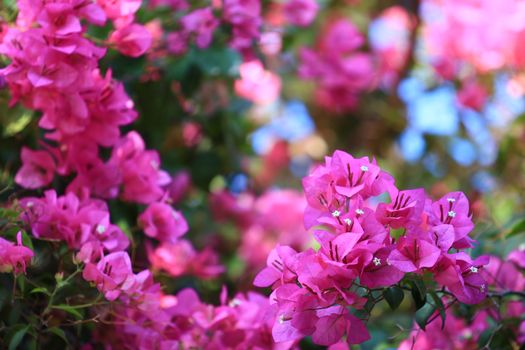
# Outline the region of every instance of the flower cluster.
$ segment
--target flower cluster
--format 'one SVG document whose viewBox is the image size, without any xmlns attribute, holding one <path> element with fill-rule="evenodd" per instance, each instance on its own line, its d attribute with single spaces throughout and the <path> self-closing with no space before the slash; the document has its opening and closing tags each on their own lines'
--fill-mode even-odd
<svg viewBox="0 0 525 350">
<path fill-rule="evenodd" d="M 440 74 L 448 78 L 454 77 L 466 64 L 481 72 L 487 72 L 510 66 L 522 67 L 524 63 L 523 44 L 525 30 L 523 2 L 514 0 L 506 0 L 499 2 L 494 2 L 489 0 L 473 1 L 447 1 L 425 0 L 423 4 L 422 14 L 424 21 L 424 40 L 432 62 Z"/>
<path fill-rule="evenodd" d="M 63 2 L 20 1 L 16 27 L 8 28 L 0 46 L 0 52 L 11 59 L 11 64 L 1 71 L 8 84 L 13 96 L 12 103 L 20 101 L 28 108 L 41 112 L 39 126 L 48 131 L 45 138 L 57 145 L 42 143 L 45 150 L 33 151 L 27 148 L 22 151 L 23 165 L 16 177 L 17 183 L 26 188 L 40 188 L 50 184 L 55 172 L 62 176 L 77 174 L 70 186 L 70 191 L 85 187 L 97 196 L 112 198 L 117 196 L 119 186 L 124 185 L 124 198 L 141 202 L 154 200 L 160 197 L 158 186 L 166 184 L 166 179 L 158 169 L 158 157 L 155 152 L 145 151 L 140 136 L 132 133 L 121 139 L 119 127 L 132 122 L 137 116 L 133 103 L 125 92 L 122 84 L 113 80 L 109 71 L 105 76 L 98 70 L 98 61 L 104 56 L 106 49 L 98 47 L 86 37 L 87 24 L 103 25 L 109 17 L 116 26 L 107 43 L 127 54 L 138 57 L 149 47 L 148 36 L 143 27 L 133 22 L 133 16 L 140 6 L 140 1 L 105 1 L 93 2 L 72 0 Z M 149 196 L 155 199 L 146 199 L 128 189 L 135 185 L 145 185 L 153 192 Z M 114 147 L 111 159 L 106 163 L 99 157 L 99 146 Z M 137 171 L 145 173 L 140 180 Z"/>
<path fill-rule="evenodd" d="M 342 112 L 353 109 L 357 106 L 360 94 L 373 88 L 375 83 L 374 79 L 375 71 L 373 59 L 371 55 L 361 51 L 360 48 L 364 45 L 365 39 L 353 23 L 345 19 L 340 19 L 329 23 L 323 32 L 316 48 L 303 48 L 300 53 L 300 61 L 299 74 L 303 79 L 314 80 L 316 84 L 316 101 L 321 106 L 335 112 Z"/>
<path fill-rule="evenodd" d="M 215 219 L 220 222 L 228 219 L 232 221 L 240 232 L 240 243 L 238 254 L 246 263 L 250 271 L 258 271 L 263 267 L 268 256 L 276 244 L 289 245 L 296 249 L 304 249 L 308 247 L 311 240 L 303 226 L 303 217 L 306 201 L 301 193 L 291 190 L 270 190 L 257 197 L 248 193 L 242 193 L 236 196 L 226 191 L 214 193 L 210 200 Z M 276 215 L 276 213 L 283 213 L 283 215 Z"/>
<path fill-rule="evenodd" d="M 137 114 L 121 83 L 112 79 L 110 72 L 104 76 L 98 69 L 98 60 L 104 56 L 105 49 L 97 47 L 86 36 L 87 24 L 103 25 L 109 17 L 116 28 L 109 36 L 108 44 L 115 47 L 124 54 L 135 57 L 141 55 L 149 46 L 149 35 L 142 26 L 133 22 L 134 14 L 140 6 L 140 1 L 112 1 L 84 2 L 71 0 L 64 2 L 19 2 L 19 13 L 16 27 L 8 29 L 0 46 L 0 52 L 11 59 L 11 64 L 1 71 L 13 95 L 13 102 L 21 101 L 26 107 L 42 112 L 39 126 L 49 131 L 45 136 L 50 142 L 42 142 L 43 150 L 22 149 L 22 167 L 14 178 L 19 185 L 31 189 L 41 188 L 50 184 L 56 173 L 62 176 L 75 176 L 68 186 L 65 195 L 59 197 L 54 190 L 45 191 L 44 197 L 27 197 L 20 200 L 21 218 L 31 229 L 33 236 L 40 239 L 65 242 L 70 248 L 78 252 L 76 260 L 85 264 L 83 275 L 86 280 L 91 282 L 110 300 L 140 300 L 154 286 L 151 273 L 146 270 L 138 274 L 133 273 L 130 257 L 125 251 L 131 242 L 119 227 L 111 223 L 106 201 L 90 197 L 113 198 L 119 196 L 126 201 L 149 205 L 139 220 L 147 235 L 162 242 L 175 243 L 188 229 L 185 219 L 166 202 L 170 176 L 159 168 L 160 162 L 158 152 L 147 150 L 140 135 L 133 131 L 121 137 L 119 127 L 133 122 Z M 10 244 L 6 241 L 2 262 L 2 267 L 13 266 L 16 272 L 23 269 L 33 253 L 27 248 Z M 99 154 L 101 146 L 111 148 L 110 158 L 105 161 Z"/>
<path fill-rule="evenodd" d="M 0 272 L 6 272 L 13 271 L 16 273 L 25 272 L 27 264 L 29 263 L 34 254 L 32 250 L 27 247 L 22 245 L 22 236 L 21 232 L 17 232 L 17 243 L 16 245 L 11 242 L 0 237 Z"/>
<path fill-rule="evenodd" d="M 303 181 L 307 202 L 304 221 L 307 228 L 312 229 L 319 246 L 318 250 L 310 249 L 299 253 L 287 246 L 277 246 L 268 257 L 267 267 L 257 275 L 254 284 L 261 287 L 273 286 L 272 302 L 280 308 L 273 330 L 274 339 L 278 342 L 298 339 L 310 334 L 315 342 L 322 345 L 336 344 L 345 336 L 348 343 L 360 343 L 368 339 L 368 334 L 362 322 L 349 312 L 349 307 L 361 310 L 366 300 L 356 292 L 359 287 L 373 288 L 386 287 L 397 283 L 408 273 L 418 275 L 429 272 L 461 302 L 469 304 L 479 303 L 486 296 L 487 284 L 479 270 L 489 261 L 483 257 L 473 260 L 463 249 L 472 247 L 473 240 L 467 236 L 474 226 L 470 217 L 468 200 L 462 192 L 453 192 L 436 201 L 429 199 L 423 189 L 400 190 L 395 186 L 393 178 L 367 157 L 355 158 L 343 151 L 336 151 L 332 157 L 326 157 L 325 164 L 317 167 Z M 387 193 L 392 201 L 388 203 L 379 201 Z"/>
<path fill-rule="evenodd" d="M 443 328 L 440 319 L 434 315 L 435 319 L 429 323 L 424 333 L 417 327 L 406 340 L 401 343 L 399 349 L 406 350 L 415 348 L 425 350 L 438 349 L 479 349 L 480 336 L 492 327 L 493 322 L 500 323 L 505 323 L 511 326 L 513 336 L 519 345 L 525 343 L 525 321 L 522 317 L 525 312 L 525 304 L 517 300 L 510 300 L 501 308 L 491 305 L 486 306 L 477 312 L 470 322 L 466 322 L 460 316 L 456 315 L 449 308 L 446 313 L 446 321 Z M 521 293 L 525 288 L 525 278 L 519 269 L 525 265 L 525 247 L 515 250 L 507 256 L 507 262 L 495 256 L 490 256 L 490 260 L 481 273 L 486 279 L 489 287 L 495 293 Z"/>
<path fill-rule="evenodd" d="M 87 248 L 92 253 L 84 258 L 90 262 L 101 256 L 101 252 L 115 252 L 125 250 L 129 245 L 129 239 L 117 226 L 110 223 L 110 215 L 105 201 L 89 198 L 86 193 L 80 197 L 71 192 L 59 197 L 53 189 L 45 192 L 44 197 L 26 197 L 19 202 L 22 209 L 22 219 L 29 225 L 33 236 L 41 239 L 66 242 L 69 247 L 77 250 L 82 249 L 85 253 Z"/>
<path fill-rule="evenodd" d="M 219 306 L 210 305 L 200 301 L 198 296 L 193 289 L 184 289 L 175 295 L 165 295 L 158 291 L 152 294 L 153 298 L 144 305 L 144 311 L 139 313 L 136 309 L 124 308 L 120 309 L 117 317 L 120 322 L 116 322 L 114 326 L 97 331 L 96 338 L 106 344 L 122 348 L 160 349 L 187 348 L 240 349 L 254 348 L 261 349 L 290 349 L 294 345 L 293 341 L 282 344 L 276 344 L 272 341 L 271 330 L 276 309 L 268 303 L 268 298 L 253 292 L 245 294 L 239 293 L 229 301 L 225 289 L 221 295 L 221 302 Z"/>
<path fill-rule="evenodd" d="M 216 5 L 194 9 L 180 17 L 179 25 L 180 29 L 167 33 L 167 48 L 171 53 L 179 55 L 186 52 L 191 42 L 194 42 L 197 47 L 201 49 L 209 47 L 212 42 L 213 36 L 221 24 L 228 26 L 231 31 L 231 36 L 229 40 L 229 46 L 243 53 L 249 53 L 255 40 L 259 39 L 260 33 L 260 28 L 262 24 L 261 13 L 261 4 L 259 0 L 225 0 L 221 6 Z M 187 6 L 174 6 L 175 10 L 187 9 Z M 159 3 L 155 6 L 162 6 L 167 5 L 166 3 Z"/>
</svg>

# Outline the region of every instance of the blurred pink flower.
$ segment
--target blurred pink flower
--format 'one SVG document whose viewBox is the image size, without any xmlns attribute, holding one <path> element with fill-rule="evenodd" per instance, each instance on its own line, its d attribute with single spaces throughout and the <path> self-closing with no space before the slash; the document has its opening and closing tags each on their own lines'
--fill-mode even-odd
<svg viewBox="0 0 525 350">
<path fill-rule="evenodd" d="M 22 166 L 17 173 L 15 177 L 16 183 L 25 188 L 34 189 L 49 185 L 53 179 L 55 171 L 55 162 L 49 153 L 45 151 L 34 151 L 26 147 L 23 147 L 21 152 Z"/>
<path fill-rule="evenodd" d="M 31 259 L 34 255 L 33 251 L 27 247 L 22 245 L 22 239 L 21 232 L 18 232 L 17 237 L 17 244 L 14 244 L 0 237 L 0 272 L 7 272 L 12 271 L 16 274 L 23 272 L 25 273 L 27 264 L 31 261 Z"/>
<path fill-rule="evenodd" d="M 462 86 L 457 95 L 458 102 L 461 106 L 465 107 L 470 108 L 477 111 L 481 111 L 484 107 L 485 103 L 488 99 L 489 95 L 488 91 L 478 82 L 474 80 L 467 80 Z"/>
<path fill-rule="evenodd" d="M 207 279 L 216 277 L 225 271 L 224 267 L 219 263 L 217 254 L 209 247 L 200 252 L 196 252 L 190 242 L 185 240 L 180 240 L 175 243 L 165 243 L 160 245 L 148 253 L 148 255 L 152 268 L 156 270 L 164 270 L 172 276 L 177 277 L 183 275 L 192 275 L 200 278 Z"/>
<path fill-rule="evenodd" d="M 215 30 L 219 25 L 219 20 L 214 15 L 211 8 L 204 8 L 193 11 L 181 18 L 181 24 L 185 33 L 195 35 L 195 41 L 198 48 L 205 48 L 209 46 L 211 42 Z"/>
<path fill-rule="evenodd" d="M 296 26 L 305 27 L 309 25 L 314 21 L 318 11 L 319 7 L 316 0 L 288 0 L 284 7 L 285 15 L 288 22 Z"/>
<path fill-rule="evenodd" d="M 152 41 L 152 36 L 148 29 L 142 25 L 134 23 L 124 27 L 119 28 L 112 33 L 109 39 L 109 43 L 115 44 L 118 51 L 125 55 L 133 57 L 138 57 L 144 54 L 151 47 Z"/>
<path fill-rule="evenodd" d="M 136 275 L 133 273 L 130 259 L 128 253 L 124 252 L 115 252 L 103 257 L 96 265 L 92 263 L 87 263 L 83 271 L 83 278 L 88 281 L 94 283 L 107 299 L 111 301 L 117 299 L 122 293 L 132 295 L 139 292 L 145 280 L 151 277 L 150 272 L 146 270 Z"/>
<path fill-rule="evenodd" d="M 145 234 L 150 237 L 157 239 L 161 242 L 176 243 L 178 239 L 188 231 L 188 225 L 181 213 L 177 211 L 167 204 L 158 202 L 156 202 L 149 205 L 143 213 L 138 217 L 139 224 L 144 230 Z"/>
<path fill-rule="evenodd" d="M 240 73 L 241 79 L 235 81 L 235 92 L 241 97 L 251 101 L 257 104 L 267 104 L 276 100 L 279 96 L 281 88 L 281 81 L 279 76 L 265 69 L 260 61 L 252 61 L 248 62 L 245 62 L 240 65 Z"/>
</svg>

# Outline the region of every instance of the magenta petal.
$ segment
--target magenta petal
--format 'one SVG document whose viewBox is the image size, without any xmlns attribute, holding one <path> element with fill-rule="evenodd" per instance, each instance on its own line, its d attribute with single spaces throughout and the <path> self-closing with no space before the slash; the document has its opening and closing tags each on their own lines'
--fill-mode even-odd
<svg viewBox="0 0 525 350">
<path fill-rule="evenodd" d="M 267 287 L 271 285 L 280 278 L 281 274 L 276 269 L 269 267 L 267 267 L 258 273 L 254 280 L 253 284 L 258 287 Z"/>
<path fill-rule="evenodd" d="M 350 344 L 359 344 L 364 342 L 370 339 L 370 335 L 366 327 L 361 320 L 354 316 L 349 313 L 346 317 L 348 321 L 347 334 L 347 342 Z"/>
<path fill-rule="evenodd" d="M 397 250 L 393 250 L 390 254 L 387 262 L 399 270 L 405 272 L 413 272 L 417 270 L 417 268 L 414 263 L 414 262 Z"/>
<path fill-rule="evenodd" d="M 320 318 L 316 323 L 316 330 L 312 335 L 312 339 L 316 344 L 328 346 L 338 342 L 343 336 L 347 326 L 347 322 L 344 315 L 339 314 L 334 314 L 324 317 Z"/>
<path fill-rule="evenodd" d="M 419 261 L 419 268 L 424 267 L 429 268 L 433 267 L 436 263 L 438 259 L 441 254 L 441 250 L 434 245 L 425 241 L 419 240 L 419 250 L 420 248 L 419 256 L 421 257 Z"/>
</svg>

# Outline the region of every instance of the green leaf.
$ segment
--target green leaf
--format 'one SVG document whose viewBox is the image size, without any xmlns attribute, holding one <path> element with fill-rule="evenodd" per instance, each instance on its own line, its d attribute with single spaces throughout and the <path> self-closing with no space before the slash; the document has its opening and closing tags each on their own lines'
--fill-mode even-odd
<svg viewBox="0 0 525 350">
<path fill-rule="evenodd" d="M 25 277 L 24 275 L 20 275 L 16 277 L 16 281 L 19 288 L 23 295 L 25 292 L 25 285 L 26 285 L 25 281 Z"/>
<path fill-rule="evenodd" d="M 404 298 L 404 294 L 403 290 L 399 287 L 398 286 L 394 286 L 384 290 L 383 295 L 388 303 L 391 309 L 393 310 L 397 309 L 403 300 Z"/>
<path fill-rule="evenodd" d="M 76 318 L 78 319 L 82 319 L 83 317 L 83 315 L 77 310 L 73 307 L 68 305 L 62 304 L 60 305 L 56 305 L 52 306 L 53 309 L 57 309 L 62 310 L 72 315 Z"/>
<path fill-rule="evenodd" d="M 30 237 L 25 230 L 21 230 L 22 241 L 23 245 L 29 248 L 33 251 L 34 251 L 34 247 L 32 241 Z"/>
<path fill-rule="evenodd" d="M 60 338 L 68 345 L 69 345 L 69 342 L 65 333 L 63 330 L 57 327 L 53 327 L 46 330 L 51 333 L 52 333 Z"/>
<path fill-rule="evenodd" d="M 27 125 L 31 122 L 32 116 L 30 113 L 26 112 L 19 116 L 15 119 L 9 122 L 5 127 L 4 132 L 4 136 L 7 137 L 15 135 L 19 133 L 24 130 Z"/>
<path fill-rule="evenodd" d="M 503 325 L 497 325 L 499 326 L 494 326 L 484 331 L 479 338 L 478 343 L 479 348 L 488 349 L 508 350 L 517 349 L 517 347 L 513 347 L 512 343 L 516 340 L 514 332 L 510 329 L 502 326 Z"/>
<path fill-rule="evenodd" d="M 47 296 L 51 296 L 51 294 L 46 288 L 42 287 L 37 287 L 30 291 L 30 294 L 34 294 L 39 293 L 46 294 Z"/>
<path fill-rule="evenodd" d="M 433 291 L 429 293 L 433 300 L 435 306 L 439 312 L 442 321 L 441 328 L 442 329 L 444 329 L 446 317 L 446 310 L 444 305 L 441 299 L 436 293 L 437 292 Z"/>
<path fill-rule="evenodd" d="M 521 218 L 516 222 L 514 223 L 505 236 L 506 239 L 517 235 L 521 233 L 525 232 L 525 218 Z"/>
<path fill-rule="evenodd" d="M 426 302 L 426 288 L 423 281 L 419 279 L 415 279 L 410 281 L 409 282 L 411 286 L 411 293 L 417 310 L 418 310 L 424 306 Z"/>
<path fill-rule="evenodd" d="M 436 307 L 430 303 L 426 303 L 425 305 L 418 310 L 417 311 L 415 317 L 416 322 L 422 330 L 425 330 L 427 323 L 429 319 L 434 313 L 436 311 Z"/>
<path fill-rule="evenodd" d="M 11 350 L 16 350 L 22 341 L 29 328 L 29 325 L 28 325 L 24 327 L 15 332 L 10 341 L 8 349 Z"/>
</svg>

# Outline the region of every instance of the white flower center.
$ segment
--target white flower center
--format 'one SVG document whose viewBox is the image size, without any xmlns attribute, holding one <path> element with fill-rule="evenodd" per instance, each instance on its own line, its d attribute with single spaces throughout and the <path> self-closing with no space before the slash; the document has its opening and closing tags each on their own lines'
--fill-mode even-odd
<svg viewBox="0 0 525 350">
<path fill-rule="evenodd" d="M 369 171 L 369 168 L 366 166 L 364 165 L 360 167 L 361 171 L 365 172 Z"/>
<path fill-rule="evenodd" d="M 235 307 L 241 305 L 241 300 L 240 300 L 236 298 L 235 298 L 231 300 L 229 304 L 230 307 Z"/>
<path fill-rule="evenodd" d="M 281 324 L 283 324 L 285 320 L 285 316 L 282 314 L 281 314 L 278 319 L 278 322 Z"/>
<path fill-rule="evenodd" d="M 478 272 L 478 268 L 474 266 L 472 266 L 471 265 L 470 270 L 472 273 L 476 273 Z"/>
<path fill-rule="evenodd" d="M 449 211 L 448 214 L 449 217 L 454 218 L 456 216 L 456 212 L 454 211 Z"/>
<path fill-rule="evenodd" d="M 380 266 L 381 264 L 381 259 L 380 259 L 376 257 L 374 257 L 373 262 L 375 266 Z"/>
<path fill-rule="evenodd" d="M 332 212 L 332 216 L 335 217 L 339 217 L 341 214 L 341 212 L 337 210 L 336 210 Z"/>
<path fill-rule="evenodd" d="M 96 226 L 96 232 L 100 234 L 101 234 L 105 233 L 106 229 L 107 228 L 103 225 L 100 224 Z"/>
<path fill-rule="evenodd" d="M 356 211 L 355 211 L 357 215 L 363 215 L 364 213 L 365 212 L 361 209 L 356 209 Z"/>
<path fill-rule="evenodd" d="M 352 220 L 348 218 L 346 218 L 343 220 L 346 225 L 350 225 L 352 224 Z"/>
<path fill-rule="evenodd" d="M 485 292 L 485 288 L 486 288 L 485 284 L 481 284 L 480 288 L 480 292 L 482 293 Z"/>
<path fill-rule="evenodd" d="M 457 200 L 454 198 L 449 198 L 451 197 L 447 198 L 447 200 L 449 203 L 453 203 Z"/>
<path fill-rule="evenodd" d="M 473 334 L 472 335 L 472 331 L 469 329 L 465 329 L 462 333 L 463 338 L 466 339 L 471 339 Z"/>
</svg>

